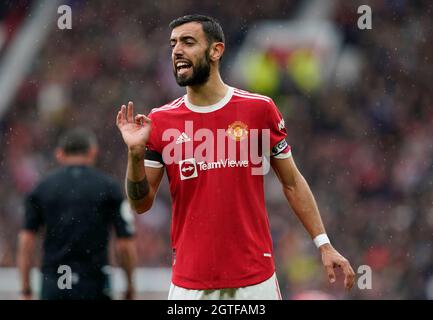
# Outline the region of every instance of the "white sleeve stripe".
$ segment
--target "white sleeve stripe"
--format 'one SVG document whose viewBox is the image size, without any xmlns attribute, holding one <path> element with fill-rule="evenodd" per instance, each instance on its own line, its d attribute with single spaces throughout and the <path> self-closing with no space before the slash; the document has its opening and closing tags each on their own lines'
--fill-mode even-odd
<svg viewBox="0 0 433 320">
<path fill-rule="evenodd" d="M 273 156 L 274 158 L 279 159 L 286 159 L 291 157 L 292 155 L 291 149 L 289 152 L 285 153 L 283 153 L 283 152 L 275 156 Z"/>
<path fill-rule="evenodd" d="M 160 162 L 152 160 L 149 160 L 145 159 L 144 161 L 144 165 L 147 167 L 158 168 L 162 168 L 163 166 L 164 165 L 160 163 Z"/>
</svg>

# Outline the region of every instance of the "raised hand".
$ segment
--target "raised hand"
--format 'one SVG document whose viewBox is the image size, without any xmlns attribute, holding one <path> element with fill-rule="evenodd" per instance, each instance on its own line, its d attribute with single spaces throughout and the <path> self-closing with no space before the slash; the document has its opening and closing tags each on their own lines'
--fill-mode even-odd
<svg viewBox="0 0 433 320">
<path fill-rule="evenodd" d="M 129 101 L 127 108 L 125 105 L 122 105 L 120 110 L 117 115 L 116 122 L 117 126 L 121 132 L 123 140 L 128 147 L 129 151 L 135 158 L 140 159 L 144 159 L 145 151 L 146 144 L 149 138 L 151 130 L 151 120 L 143 114 L 137 114 L 134 118 L 133 102 Z"/>
</svg>

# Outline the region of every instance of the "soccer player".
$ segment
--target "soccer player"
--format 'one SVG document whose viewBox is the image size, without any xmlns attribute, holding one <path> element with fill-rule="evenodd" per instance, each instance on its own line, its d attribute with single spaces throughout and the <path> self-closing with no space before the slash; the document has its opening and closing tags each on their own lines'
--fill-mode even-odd
<svg viewBox="0 0 433 320">
<path fill-rule="evenodd" d="M 63 135 L 56 150 L 56 158 L 62 166 L 49 174 L 26 198 L 24 227 L 19 236 L 18 263 L 21 275 L 22 289 L 22 299 L 33 299 L 29 276 L 38 231 L 44 226 L 44 251 L 42 265 L 42 285 L 40 298 L 44 300 L 89 299 L 107 299 L 111 298 L 108 264 L 108 246 L 110 230 L 114 227 L 117 236 L 116 243 L 117 254 L 120 266 L 125 271 L 127 287 L 125 298 L 132 299 L 134 294 L 132 275 L 136 259 L 133 224 L 133 217 L 122 194 L 120 186 L 111 178 L 92 167 L 96 160 L 97 152 L 96 137 L 89 131 L 82 128 L 75 128 Z"/>
<path fill-rule="evenodd" d="M 188 15 L 170 22 L 173 73 L 178 84 L 186 87 L 186 95 L 150 112 L 148 117 L 142 114 L 134 115 L 132 102 L 122 106 L 117 115 L 117 125 L 128 148 L 128 160 L 125 185 L 128 198 L 133 208 L 139 213 L 147 212 L 152 205 L 165 169 L 169 180 L 172 203 L 172 225 L 171 230 L 173 271 L 169 299 L 281 299 L 275 272 L 272 243 L 264 198 L 263 175 L 266 171 L 266 156 L 270 155 L 270 164 L 281 182 L 283 194 L 320 250 L 323 263 L 331 282 L 335 281 L 334 268 L 341 267 L 345 275 L 345 288 L 353 287 L 355 274 L 347 259 L 338 253 L 329 241 L 313 196 L 307 183 L 295 165 L 290 147 L 286 141 L 286 131 L 283 119 L 271 98 L 248 92 L 229 86 L 222 81 L 219 71 L 219 64 L 224 52 L 224 36 L 221 26 L 213 18 L 199 15 Z M 263 160 L 261 166 L 254 155 L 258 150 Z"/>
</svg>

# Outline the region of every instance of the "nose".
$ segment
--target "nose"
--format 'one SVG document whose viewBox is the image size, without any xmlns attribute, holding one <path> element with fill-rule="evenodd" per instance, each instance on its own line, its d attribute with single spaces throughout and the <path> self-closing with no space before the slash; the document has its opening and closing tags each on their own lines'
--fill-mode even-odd
<svg viewBox="0 0 433 320">
<path fill-rule="evenodd" d="M 175 58 L 179 58 L 183 56 L 183 49 L 181 44 L 179 43 L 178 43 L 173 47 L 172 52 L 172 53 Z"/>
</svg>

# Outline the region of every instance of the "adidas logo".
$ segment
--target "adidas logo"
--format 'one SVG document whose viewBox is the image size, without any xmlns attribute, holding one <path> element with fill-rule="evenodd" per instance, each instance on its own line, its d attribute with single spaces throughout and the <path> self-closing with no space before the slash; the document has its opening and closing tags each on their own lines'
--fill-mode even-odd
<svg viewBox="0 0 433 320">
<path fill-rule="evenodd" d="M 179 144 L 191 141 L 191 138 L 186 135 L 187 134 L 183 132 L 177 139 L 176 142 L 176 144 Z"/>
</svg>

